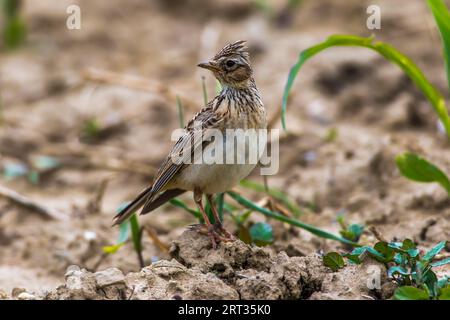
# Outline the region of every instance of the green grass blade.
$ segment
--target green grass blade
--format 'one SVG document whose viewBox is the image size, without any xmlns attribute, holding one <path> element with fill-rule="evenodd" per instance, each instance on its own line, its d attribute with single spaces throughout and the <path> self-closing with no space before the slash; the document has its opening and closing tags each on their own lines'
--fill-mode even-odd
<svg viewBox="0 0 450 320">
<path fill-rule="evenodd" d="M 173 205 L 186 211 L 191 214 L 201 222 L 203 221 L 203 219 L 200 212 L 191 208 L 183 201 L 177 198 L 176 198 L 169 200 L 169 203 Z"/>
<path fill-rule="evenodd" d="M 130 218 L 130 223 L 132 239 L 134 248 L 136 253 L 138 257 L 139 264 L 143 269 L 144 265 L 145 267 L 144 260 L 142 253 L 142 234 L 141 229 L 139 225 L 138 219 L 136 214 L 133 214 Z"/>
<path fill-rule="evenodd" d="M 448 178 L 445 173 L 441 171 L 438 167 L 426 160 L 413 153 L 405 153 L 396 157 L 396 164 L 400 171 L 402 175 L 413 181 L 425 183 L 431 183 L 435 182 L 440 184 L 450 195 L 450 182 Z"/>
<path fill-rule="evenodd" d="M 390 45 L 379 41 L 374 41 L 373 37 L 366 38 L 357 36 L 347 35 L 332 35 L 325 41 L 307 49 L 301 52 L 297 63 L 291 68 L 284 91 L 282 103 L 282 125 L 285 130 L 286 126 L 285 120 L 288 97 L 293 85 L 293 83 L 298 73 L 305 62 L 317 54 L 329 48 L 339 46 L 352 46 L 369 48 L 377 52 L 385 58 L 400 67 L 409 77 L 423 93 L 432 105 L 435 111 L 438 115 L 444 127 L 449 138 L 450 138 L 450 118 L 446 107 L 444 98 L 441 94 L 428 80 L 422 72 L 413 61 Z"/>
<path fill-rule="evenodd" d="M 181 100 L 177 94 L 176 99 L 177 108 L 179 119 L 180 128 L 184 128 L 185 124 L 184 115 L 184 107 L 181 101 Z"/>
<path fill-rule="evenodd" d="M 290 218 L 280 214 L 259 206 L 251 201 L 238 194 L 234 192 L 227 192 L 233 199 L 243 206 L 249 209 L 257 211 L 263 214 L 268 217 L 290 224 L 303 229 L 317 236 L 327 239 L 338 241 L 342 243 L 347 244 L 353 246 L 361 246 L 354 242 L 350 241 L 346 239 L 330 233 L 308 224 L 302 222 L 298 220 Z"/>
<path fill-rule="evenodd" d="M 219 95 L 222 90 L 222 86 L 220 82 L 217 80 L 216 81 L 216 88 L 215 86 L 216 95 Z"/>
<path fill-rule="evenodd" d="M 444 1 L 440 0 L 427 0 L 428 5 L 433 15 L 437 25 L 440 32 L 444 53 L 447 75 L 449 89 L 450 91 L 450 13 Z"/>
<path fill-rule="evenodd" d="M 304 212 L 292 201 L 289 199 L 288 195 L 281 191 L 273 188 L 266 189 L 264 185 L 248 180 L 243 180 L 239 183 L 242 187 L 253 190 L 257 192 L 261 192 L 266 193 L 281 202 L 297 217 L 301 216 Z"/>
<path fill-rule="evenodd" d="M 224 193 L 220 193 L 215 200 L 217 209 L 219 216 L 220 220 L 223 221 L 223 217 L 224 205 Z"/>
<path fill-rule="evenodd" d="M 125 243 L 128 239 L 129 237 L 129 233 L 130 229 L 129 226 L 130 222 L 128 220 L 120 224 L 119 230 L 119 234 L 117 242 L 117 244 L 121 244 Z"/>
<path fill-rule="evenodd" d="M 135 250 L 139 252 L 142 251 L 141 236 L 140 232 L 141 234 L 139 223 L 136 214 L 135 214 L 130 217 L 130 223 L 132 239 Z"/>
<path fill-rule="evenodd" d="M 4 122 L 4 108 L 3 104 L 1 88 L 0 89 L 0 126 L 2 126 Z"/>
<path fill-rule="evenodd" d="M 207 92 L 206 85 L 205 77 L 203 75 L 202 80 L 202 87 L 204 103 L 205 107 L 208 103 L 208 96 Z"/>
</svg>

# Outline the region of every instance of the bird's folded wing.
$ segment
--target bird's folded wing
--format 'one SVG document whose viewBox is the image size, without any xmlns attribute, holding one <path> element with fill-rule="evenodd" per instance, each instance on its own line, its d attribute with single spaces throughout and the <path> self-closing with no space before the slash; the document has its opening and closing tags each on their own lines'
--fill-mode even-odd
<svg viewBox="0 0 450 320">
<path fill-rule="evenodd" d="M 212 102 L 198 113 L 194 117 L 185 128 L 185 132 L 174 145 L 169 155 L 158 170 L 152 189 L 152 194 L 155 195 L 163 189 L 171 179 L 187 165 L 193 161 L 193 155 L 198 153 L 200 148 L 205 148 L 206 145 L 211 142 L 211 131 L 207 129 L 218 129 L 222 120 L 223 120 L 216 115 L 212 107 Z M 147 201 L 151 201 L 151 196 Z"/>
</svg>

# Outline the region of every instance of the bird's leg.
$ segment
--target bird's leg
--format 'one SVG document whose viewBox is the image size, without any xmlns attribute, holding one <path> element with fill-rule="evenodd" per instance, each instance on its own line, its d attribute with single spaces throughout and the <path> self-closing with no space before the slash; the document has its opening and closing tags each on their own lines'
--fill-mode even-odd
<svg viewBox="0 0 450 320">
<path fill-rule="evenodd" d="M 224 236 L 225 238 L 221 240 L 231 241 L 229 240 L 235 240 L 235 237 L 224 228 L 214 203 L 213 195 L 211 194 L 207 194 L 206 196 L 212 210 L 214 216 L 215 222 L 215 223 L 214 227 L 220 231 Z"/>
<path fill-rule="evenodd" d="M 208 217 L 205 211 L 203 206 L 202 199 L 203 194 L 197 189 L 195 189 L 194 192 L 194 200 L 198 207 L 202 215 L 205 222 L 207 228 L 207 232 L 206 233 L 210 239 L 212 244 L 213 249 L 216 249 L 217 244 L 216 243 L 216 236 L 214 231 L 214 227 L 210 222 Z"/>
</svg>

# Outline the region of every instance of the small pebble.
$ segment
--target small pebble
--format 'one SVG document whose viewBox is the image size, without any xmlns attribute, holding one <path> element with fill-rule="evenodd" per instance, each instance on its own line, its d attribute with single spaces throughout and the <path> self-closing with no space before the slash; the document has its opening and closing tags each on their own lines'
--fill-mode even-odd
<svg viewBox="0 0 450 320">
<path fill-rule="evenodd" d="M 26 292 L 26 289 L 22 288 L 15 287 L 14 289 L 13 287 L 12 294 L 11 292 L 12 297 L 18 297 L 21 293 Z"/>
<path fill-rule="evenodd" d="M 88 241 L 92 241 L 96 239 L 97 238 L 97 234 L 95 232 L 91 231 L 85 231 L 83 235 L 86 240 Z"/>
<path fill-rule="evenodd" d="M 20 300 L 36 300 L 36 296 L 35 296 L 32 294 L 25 292 L 20 293 L 17 297 Z"/>
</svg>

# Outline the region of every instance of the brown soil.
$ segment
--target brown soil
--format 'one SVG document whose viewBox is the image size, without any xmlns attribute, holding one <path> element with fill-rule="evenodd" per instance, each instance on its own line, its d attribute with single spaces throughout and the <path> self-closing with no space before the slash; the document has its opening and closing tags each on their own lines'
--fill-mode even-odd
<svg viewBox="0 0 450 320">
<path fill-rule="evenodd" d="M 3 108 L 0 129 L 0 165 L 6 167 L 13 163 L 31 165 L 36 156 L 51 156 L 63 163 L 60 168 L 41 173 L 39 184 L 30 183 L 26 177 L 12 179 L 0 178 L 0 184 L 16 191 L 65 216 L 67 220 L 58 220 L 18 206 L 0 197 L 0 297 L 30 298 L 167 299 L 180 298 L 215 299 L 369 299 L 390 298 L 392 288 L 386 278 L 380 291 L 367 291 L 366 268 L 376 262 L 367 261 L 361 266 L 348 266 L 336 274 L 322 266 L 320 253 L 345 249 L 340 244 L 313 236 L 305 231 L 270 220 L 276 236 L 273 244 L 262 249 L 239 242 L 220 244 L 217 252 L 210 249 L 205 238 L 185 229 L 196 220 L 180 209 L 165 206 L 140 219 L 142 225 L 152 229 L 162 244 L 144 235 L 143 243 L 146 268 L 140 270 L 132 245 L 128 243 L 115 254 L 103 255 L 103 247 L 116 243 L 118 230 L 111 227 L 111 218 L 119 205 L 132 197 L 151 181 L 154 170 L 169 150 L 171 131 L 179 126 L 175 96 L 179 95 L 186 104 L 185 116 L 189 119 L 202 105 L 201 76 L 205 75 L 209 96 L 214 95 L 215 83 L 211 76 L 196 68 L 197 63 L 209 57 L 225 43 L 242 38 L 247 39 L 251 48 L 256 80 L 262 92 L 270 117 L 277 113 L 288 72 L 301 50 L 335 33 L 372 34 L 365 26 L 366 7 L 374 1 L 306 1 L 290 15 L 283 11 L 284 1 L 274 1 L 274 14 L 270 17 L 246 1 L 187 1 L 183 2 L 130 0 L 125 7 L 120 1 L 78 1 L 82 11 L 82 30 L 68 30 L 65 26 L 67 1 L 24 1 L 24 14 L 29 30 L 27 45 L 16 51 L 0 51 L 0 88 Z M 280 173 L 268 179 L 270 186 L 284 191 L 306 211 L 301 220 L 335 233 L 339 232 L 338 213 L 345 212 L 346 221 L 376 226 L 388 240 L 412 238 L 425 250 L 441 240 L 450 240 L 450 200 L 440 186 L 414 183 L 403 178 L 395 167 L 394 156 L 405 151 L 414 151 L 423 155 L 450 174 L 450 145 L 436 125 L 437 118 L 430 105 L 400 70 L 366 49 L 342 48 L 328 51 L 307 63 L 297 79 L 289 101 L 286 133 L 280 146 Z M 379 0 L 382 10 L 382 30 L 374 32 L 379 39 L 389 42 L 413 59 L 442 92 L 448 92 L 438 34 L 423 0 Z M 87 81 L 86 70 L 93 69 L 148 79 L 152 90 L 137 90 L 135 86 Z M 93 139 L 82 132 L 88 119 L 97 119 L 102 132 Z M 367 244 L 377 242 L 373 234 L 365 232 L 360 242 Z M 331 128 L 337 128 L 337 139 L 327 143 L 325 137 Z M 238 188 L 257 202 L 263 196 Z M 250 222 L 267 221 L 261 215 L 253 212 Z M 225 217 L 228 230 L 236 231 L 230 217 Z M 438 274 L 450 273 L 449 267 L 441 267 Z M 249 179 L 262 182 L 256 171 Z M 97 201 L 106 182 L 104 196 Z"/>
</svg>

